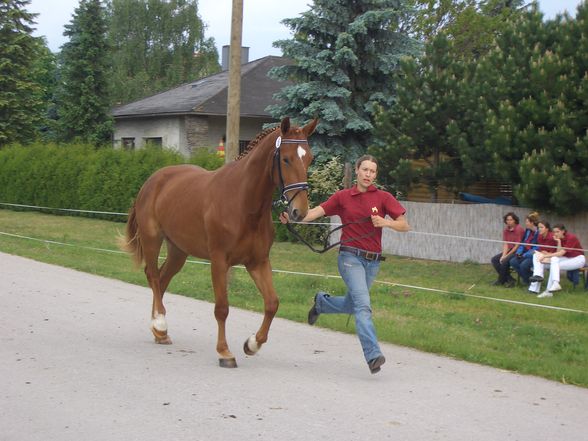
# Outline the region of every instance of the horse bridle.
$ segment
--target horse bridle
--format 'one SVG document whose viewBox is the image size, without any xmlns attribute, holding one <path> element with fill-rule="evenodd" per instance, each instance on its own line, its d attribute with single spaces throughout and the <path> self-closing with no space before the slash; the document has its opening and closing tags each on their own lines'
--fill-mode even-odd
<svg viewBox="0 0 588 441">
<path fill-rule="evenodd" d="M 278 167 L 279 185 L 281 195 L 279 201 L 284 202 L 289 208 L 289 206 L 297 195 L 302 191 L 307 191 L 309 187 L 307 181 L 284 185 L 284 182 L 281 165 L 281 145 L 286 144 L 299 144 L 301 143 L 308 144 L 307 139 L 291 139 L 278 137 L 276 140 L 276 147 L 274 153 L 272 169 L 277 162 Z M 287 192 L 297 190 L 292 198 L 288 199 Z"/>
</svg>

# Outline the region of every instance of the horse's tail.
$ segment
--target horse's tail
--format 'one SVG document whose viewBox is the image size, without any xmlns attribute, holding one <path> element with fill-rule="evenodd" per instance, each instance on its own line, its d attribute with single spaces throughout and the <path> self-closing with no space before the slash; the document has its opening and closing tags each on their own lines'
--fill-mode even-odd
<svg viewBox="0 0 588 441">
<path fill-rule="evenodd" d="M 126 226 L 126 232 L 125 236 L 119 236 L 119 246 L 122 250 L 131 254 L 134 262 L 137 267 L 140 267 L 144 260 L 143 249 L 138 231 L 138 226 L 136 218 L 136 213 L 135 206 L 133 203 L 133 207 L 129 210 L 128 219 Z"/>
</svg>

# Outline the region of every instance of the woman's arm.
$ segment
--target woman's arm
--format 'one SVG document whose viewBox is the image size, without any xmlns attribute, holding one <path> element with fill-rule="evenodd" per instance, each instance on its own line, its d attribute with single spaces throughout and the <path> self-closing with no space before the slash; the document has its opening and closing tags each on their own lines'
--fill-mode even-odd
<svg viewBox="0 0 588 441">
<path fill-rule="evenodd" d="M 313 208 L 308 211 L 306 216 L 302 220 L 302 222 L 310 222 L 324 216 L 325 212 L 323 208 L 319 204 L 319 206 Z M 287 212 L 282 212 L 279 217 L 282 224 L 289 223 L 289 217 Z"/>
<path fill-rule="evenodd" d="M 399 232 L 406 232 L 410 230 L 410 226 L 405 216 L 403 215 L 399 216 L 395 219 L 389 218 L 383 218 L 378 215 L 372 215 L 371 218 L 373 225 L 376 227 L 384 228 L 384 227 L 392 229 Z"/>
<path fill-rule="evenodd" d="M 319 205 L 309 210 L 306 215 L 302 222 L 310 222 L 315 220 L 325 215 L 325 212 L 323 208 Z"/>
</svg>

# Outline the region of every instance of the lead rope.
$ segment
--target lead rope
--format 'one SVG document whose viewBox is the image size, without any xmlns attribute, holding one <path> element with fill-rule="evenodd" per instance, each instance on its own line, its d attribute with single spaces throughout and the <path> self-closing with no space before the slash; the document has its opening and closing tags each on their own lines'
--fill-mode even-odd
<svg viewBox="0 0 588 441">
<path fill-rule="evenodd" d="M 354 237 L 329 244 L 330 238 L 337 231 L 349 225 L 362 223 L 370 221 L 370 216 L 356 221 L 354 221 L 343 224 L 332 229 L 322 238 L 322 248 L 318 249 L 316 248 L 310 243 L 295 229 L 293 224 L 289 223 L 285 224 L 289 232 L 298 240 L 308 247 L 312 251 L 316 253 L 321 254 L 326 252 L 333 248 L 351 241 L 354 241 L 369 237 L 375 234 L 375 231 L 363 235 L 358 237 Z"/>
</svg>

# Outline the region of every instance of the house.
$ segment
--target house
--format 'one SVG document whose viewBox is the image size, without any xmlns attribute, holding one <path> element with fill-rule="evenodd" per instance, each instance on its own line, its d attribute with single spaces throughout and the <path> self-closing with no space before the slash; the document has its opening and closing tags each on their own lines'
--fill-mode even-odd
<svg viewBox="0 0 588 441">
<path fill-rule="evenodd" d="M 114 145 L 132 149 L 141 148 L 149 143 L 174 149 L 188 157 L 197 148 L 215 149 L 225 135 L 229 73 L 227 68 L 228 50 L 223 50 L 223 68 L 221 72 L 121 106 L 114 109 L 113 114 L 115 126 L 114 135 Z M 291 63 L 287 58 L 274 56 L 267 56 L 251 62 L 244 63 L 241 67 L 241 78 L 240 129 L 239 140 L 240 152 L 261 131 L 266 123 L 276 122 L 265 109 L 276 102 L 272 96 L 288 83 L 270 79 L 267 75 L 271 68 Z M 247 58 L 248 48 L 243 48 L 243 52 Z"/>
</svg>

